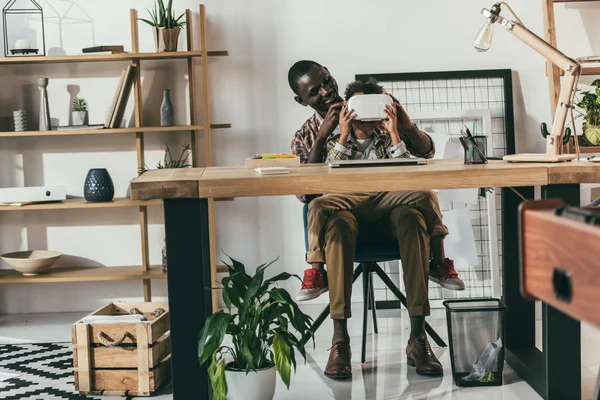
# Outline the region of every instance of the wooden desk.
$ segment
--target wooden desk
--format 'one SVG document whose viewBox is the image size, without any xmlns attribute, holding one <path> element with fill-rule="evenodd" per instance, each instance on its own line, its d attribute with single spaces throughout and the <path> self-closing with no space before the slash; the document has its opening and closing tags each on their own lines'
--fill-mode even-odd
<svg viewBox="0 0 600 400">
<path fill-rule="evenodd" d="M 197 355 L 197 335 L 211 311 L 209 246 L 207 199 L 212 198 L 355 192 L 493 187 L 498 188 L 518 187 L 519 192 L 528 199 L 534 199 L 533 186 L 542 186 L 544 198 L 559 198 L 570 204 L 579 205 L 579 183 L 600 183 L 600 165 L 575 162 L 563 164 L 510 164 L 494 160 L 486 165 L 464 165 L 462 160 L 435 160 L 424 166 L 331 169 L 324 165 L 303 166 L 285 175 L 261 175 L 243 167 L 221 167 L 149 171 L 131 183 L 132 200 L 164 199 L 166 238 L 169 270 L 168 285 L 171 320 L 173 387 L 175 400 L 195 398 L 208 392 L 206 367 L 199 369 Z M 522 200 L 510 190 L 502 189 L 503 294 L 505 302 L 509 308 L 507 315 L 506 353 L 509 364 L 546 399 L 581 398 L 580 347 L 580 323 L 553 308 L 543 305 L 544 353 L 535 348 L 535 303 L 524 300 L 519 291 L 518 210 Z"/>
</svg>

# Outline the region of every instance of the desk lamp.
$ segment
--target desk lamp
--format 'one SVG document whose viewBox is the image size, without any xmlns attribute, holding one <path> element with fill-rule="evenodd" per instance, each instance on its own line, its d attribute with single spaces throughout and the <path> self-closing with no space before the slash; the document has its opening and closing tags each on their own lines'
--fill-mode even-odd
<svg viewBox="0 0 600 400">
<path fill-rule="evenodd" d="M 565 123 L 568 114 L 572 110 L 574 97 L 581 71 L 580 64 L 567 56 L 535 34 L 527 29 L 508 5 L 503 2 L 498 2 L 492 6 L 491 10 L 483 9 L 482 14 L 487 20 L 475 40 L 474 46 L 477 51 L 484 52 L 489 50 L 493 34 L 494 24 L 498 23 L 523 42 L 560 68 L 565 71 L 565 78 L 560 92 L 559 103 L 554 116 L 551 133 L 546 138 L 546 154 L 517 154 L 504 156 L 503 160 L 510 162 L 560 162 L 574 160 L 577 156 L 573 154 L 562 154 L 562 140 Z M 500 16 L 501 4 L 509 9 L 517 21 L 511 21 Z"/>
</svg>

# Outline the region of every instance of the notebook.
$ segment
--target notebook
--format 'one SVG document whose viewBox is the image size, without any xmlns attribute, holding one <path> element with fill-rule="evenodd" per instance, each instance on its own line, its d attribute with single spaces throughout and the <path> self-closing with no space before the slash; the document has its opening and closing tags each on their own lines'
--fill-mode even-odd
<svg viewBox="0 0 600 400">
<path fill-rule="evenodd" d="M 419 165 L 423 165 L 427 164 L 427 159 L 421 158 L 393 158 L 389 159 L 370 159 L 348 160 L 333 160 L 328 163 L 329 167 L 334 168 L 363 167 L 390 166 Z"/>
</svg>

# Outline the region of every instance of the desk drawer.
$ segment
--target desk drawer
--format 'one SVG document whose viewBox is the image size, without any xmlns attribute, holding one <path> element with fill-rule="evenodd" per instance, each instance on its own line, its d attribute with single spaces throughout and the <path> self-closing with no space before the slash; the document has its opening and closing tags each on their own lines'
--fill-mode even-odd
<svg viewBox="0 0 600 400">
<path fill-rule="evenodd" d="M 521 210 L 521 289 L 524 296 L 533 299 L 539 299 L 575 318 L 600 326 L 600 226 L 576 220 L 555 214 L 555 209 L 563 203 L 553 201 L 525 203 Z"/>
</svg>

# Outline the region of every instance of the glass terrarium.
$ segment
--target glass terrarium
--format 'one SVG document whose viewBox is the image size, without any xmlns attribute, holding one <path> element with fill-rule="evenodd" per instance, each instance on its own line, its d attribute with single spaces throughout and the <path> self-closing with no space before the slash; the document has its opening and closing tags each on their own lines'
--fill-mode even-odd
<svg viewBox="0 0 600 400">
<path fill-rule="evenodd" d="M 45 34 L 43 12 L 42 8 L 36 0 L 10 0 L 3 9 L 3 24 L 4 52 L 6 56 L 46 55 L 45 42 Z"/>
</svg>

